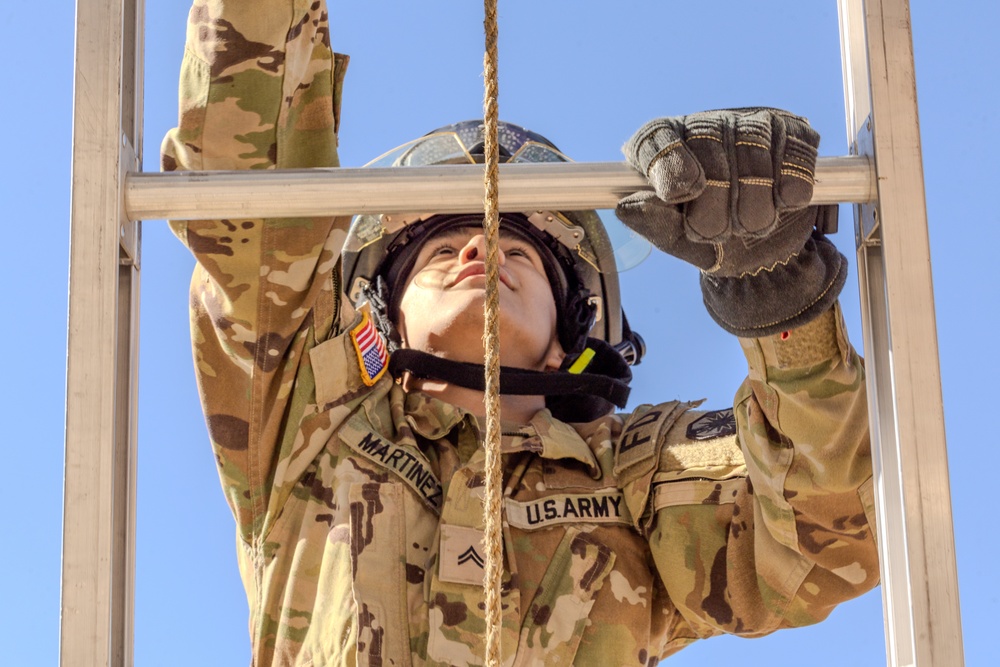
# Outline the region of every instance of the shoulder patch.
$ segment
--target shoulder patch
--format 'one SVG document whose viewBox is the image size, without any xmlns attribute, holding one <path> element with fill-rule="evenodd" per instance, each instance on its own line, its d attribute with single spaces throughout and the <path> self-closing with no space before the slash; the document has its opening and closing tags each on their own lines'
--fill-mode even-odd
<svg viewBox="0 0 1000 667">
<path fill-rule="evenodd" d="M 357 355 L 361 377 L 365 385 L 372 386 L 380 379 L 387 369 L 388 354 L 385 342 L 373 323 L 368 313 L 362 310 L 362 321 L 349 332 Z"/>
<path fill-rule="evenodd" d="M 648 405 L 639 406 L 628 418 L 615 444 L 615 454 L 614 473 L 621 483 L 626 483 L 653 471 L 662 444 L 661 437 L 680 416 L 692 405 L 674 401 L 654 406 Z"/>
<path fill-rule="evenodd" d="M 730 436 L 736 434 L 736 424 L 733 408 L 708 412 L 690 423 L 687 428 L 686 435 L 689 440 L 706 440 Z"/>
</svg>

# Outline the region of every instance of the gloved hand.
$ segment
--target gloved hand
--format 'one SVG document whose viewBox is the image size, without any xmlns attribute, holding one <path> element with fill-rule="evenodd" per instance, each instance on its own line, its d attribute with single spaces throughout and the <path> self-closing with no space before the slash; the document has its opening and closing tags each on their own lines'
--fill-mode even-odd
<svg viewBox="0 0 1000 667">
<path fill-rule="evenodd" d="M 781 110 L 756 108 L 704 112 L 687 116 L 658 119 L 643 126 L 623 148 L 629 163 L 648 178 L 656 193 L 639 192 L 620 200 L 616 212 L 623 222 L 662 250 L 700 267 L 703 298 L 712 318 L 729 332 L 746 337 L 771 335 L 809 322 L 832 305 L 846 280 L 846 260 L 821 233 L 836 230 L 837 206 L 810 206 L 819 135 L 802 118 Z"/>
</svg>

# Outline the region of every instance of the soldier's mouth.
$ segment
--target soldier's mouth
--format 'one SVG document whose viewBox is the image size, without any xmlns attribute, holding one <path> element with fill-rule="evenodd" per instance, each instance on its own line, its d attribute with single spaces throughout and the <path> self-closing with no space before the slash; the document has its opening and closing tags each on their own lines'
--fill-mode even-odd
<svg viewBox="0 0 1000 667">
<path fill-rule="evenodd" d="M 485 262 L 471 262 L 458 273 L 455 278 L 448 282 L 446 287 L 450 288 L 458 284 L 467 279 L 479 276 L 485 276 Z M 499 274 L 499 279 L 502 284 L 512 289 L 509 277 L 501 266 Z"/>
</svg>

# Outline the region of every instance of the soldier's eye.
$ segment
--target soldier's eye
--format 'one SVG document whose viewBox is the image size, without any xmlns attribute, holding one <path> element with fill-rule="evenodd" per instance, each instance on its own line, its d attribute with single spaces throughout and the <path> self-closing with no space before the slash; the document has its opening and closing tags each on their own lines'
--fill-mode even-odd
<svg viewBox="0 0 1000 667">
<path fill-rule="evenodd" d="M 528 250 L 522 246 L 510 246 L 505 252 L 506 255 L 509 256 L 530 257 Z"/>
<path fill-rule="evenodd" d="M 433 258 L 436 257 L 453 255 L 458 250 L 450 243 L 445 242 L 436 245 L 432 247 L 429 256 Z"/>
</svg>

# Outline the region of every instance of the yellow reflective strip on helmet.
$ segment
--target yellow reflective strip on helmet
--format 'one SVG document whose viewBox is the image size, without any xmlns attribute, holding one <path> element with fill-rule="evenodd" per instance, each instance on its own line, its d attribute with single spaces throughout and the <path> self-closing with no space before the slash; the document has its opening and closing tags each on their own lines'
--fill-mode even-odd
<svg viewBox="0 0 1000 667">
<path fill-rule="evenodd" d="M 590 348 L 586 348 L 580 355 L 576 361 L 569 367 L 568 372 L 571 374 L 580 374 L 586 369 L 595 356 L 595 351 Z"/>
</svg>

